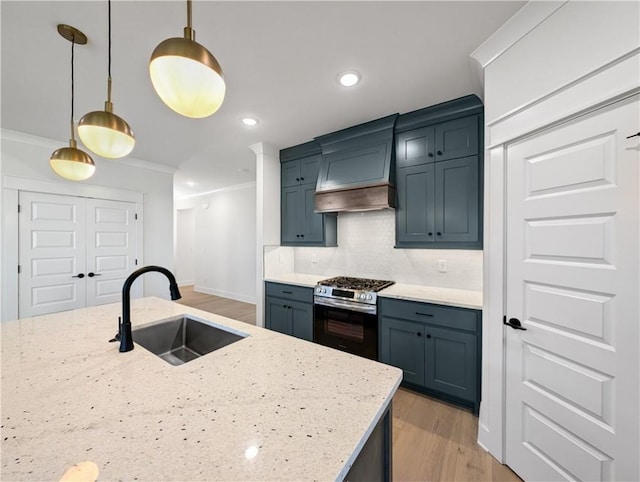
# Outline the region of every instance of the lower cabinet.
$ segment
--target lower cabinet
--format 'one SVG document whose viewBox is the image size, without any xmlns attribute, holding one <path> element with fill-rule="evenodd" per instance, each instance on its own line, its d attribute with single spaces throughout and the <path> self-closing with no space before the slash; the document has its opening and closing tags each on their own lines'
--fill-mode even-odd
<svg viewBox="0 0 640 482">
<path fill-rule="evenodd" d="M 404 371 L 403 384 L 424 392 L 470 408 L 477 414 L 479 410 L 480 394 L 480 369 L 481 315 L 480 311 L 392 299 L 380 298 L 380 361 L 400 368 Z"/>
<path fill-rule="evenodd" d="M 268 282 L 265 288 L 265 324 L 266 328 L 313 342 L 313 290 L 309 288 Z"/>
</svg>

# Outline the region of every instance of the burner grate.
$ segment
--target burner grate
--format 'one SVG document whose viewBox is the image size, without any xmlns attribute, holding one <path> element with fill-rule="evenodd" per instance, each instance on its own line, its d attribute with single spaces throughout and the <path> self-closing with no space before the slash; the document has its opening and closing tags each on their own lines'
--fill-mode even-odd
<svg viewBox="0 0 640 482">
<path fill-rule="evenodd" d="M 319 282 L 320 285 L 328 286 L 345 289 L 368 291 L 372 291 L 376 292 L 393 284 L 393 281 L 382 280 L 361 278 L 349 277 L 342 276 L 340 277 L 336 277 L 325 280 Z"/>
</svg>

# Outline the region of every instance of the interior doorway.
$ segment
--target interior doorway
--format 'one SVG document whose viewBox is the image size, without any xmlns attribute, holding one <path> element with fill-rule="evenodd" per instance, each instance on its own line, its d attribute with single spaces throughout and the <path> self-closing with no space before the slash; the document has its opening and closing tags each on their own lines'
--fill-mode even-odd
<svg viewBox="0 0 640 482">
<path fill-rule="evenodd" d="M 134 269 L 137 263 L 137 216 L 135 203 L 37 192 L 19 191 L 20 214 L 18 220 L 19 230 L 19 282 L 18 293 L 19 317 L 23 318 L 119 301 L 123 282 Z M 135 297 L 141 293 L 139 285 L 131 294 Z"/>
<path fill-rule="evenodd" d="M 640 411 L 637 398 L 640 382 L 638 378 L 639 300 L 639 141 L 629 135 L 640 131 L 638 95 L 507 146 L 507 318 L 514 329 L 506 328 L 506 463 L 525 480 L 639 480 L 638 449 L 640 442 Z"/>
</svg>

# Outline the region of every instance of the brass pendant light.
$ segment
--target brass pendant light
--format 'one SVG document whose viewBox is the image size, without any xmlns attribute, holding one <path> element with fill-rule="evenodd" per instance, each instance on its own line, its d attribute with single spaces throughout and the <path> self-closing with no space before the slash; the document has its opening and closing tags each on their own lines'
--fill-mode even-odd
<svg viewBox="0 0 640 482">
<path fill-rule="evenodd" d="M 204 47 L 195 41 L 195 32 L 192 28 L 192 0 L 187 0 L 187 25 L 184 29 L 184 38 L 170 38 L 160 43 L 153 52 L 150 60 L 149 69 L 151 80 L 155 90 L 164 103 L 174 111 L 184 116 L 192 118 L 202 118 L 210 116 L 217 111 L 223 102 L 226 89 L 222 69 L 213 55 Z"/>
<path fill-rule="evenodd" d="M 57 28 L 60 35 L 72 43 L 71 52 L 71 136 L 69 143 L 69 147 L 65 147 L 55 150 L 52 155 L 49 162 L 52 169 L 60 176 L 66 179 L 74 181 L 81 181 L 89 178 L 95 173 L 95 164 L 92 158 L 83 151 L 77 148 L 74 132 L 73 114 L 74 110 L 74 48 L 75 44 L 83 45 L 87 43 L 87 37 L 80 31 L 73 27 L 68 25 L 60 24 Z"/>
<path fill-rule="evenodd" d="M 94 111 L 87 114 L 80 119 L 78 126 L 78 135 L 86 147 L 93 152 L 103 157 L 114 159 L 126 156 L 133 150 L 135 143 L 135 138 L 132 130 L 125 120 L 113 113 L 113 105 L 111 101 L 112 80 L 111 73 L 111 0 L 108 0 L 108 87 L 107 98 L 104 111 Z"/>
</svg>

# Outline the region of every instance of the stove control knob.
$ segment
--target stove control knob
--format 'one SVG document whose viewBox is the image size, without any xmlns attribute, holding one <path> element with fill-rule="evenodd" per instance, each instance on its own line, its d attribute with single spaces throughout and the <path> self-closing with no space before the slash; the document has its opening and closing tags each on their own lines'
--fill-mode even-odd
<svg viewBox="0 0 640 482">
<path fill-rule="evenodd" d="M 368 300 L 372 300 L 373 298 L 374 297 L 370 294 L 368 294 L 367 297 Z"/>
<path fill-rule="evenodd" d="M 321 288 L 317 287 L 316 287 L 315 291 L 318 293 L 322 292 L 321 291 Z"/>
<path fill-rule="evenodd" d="M 321 291 L 322 293 L 326 293 L 326 289 L 324 288 L 322 288 Z"/>
<path fill-rule="evenodd" d="M 362 293 L 361 295 L 360 293 L 360 298 L 364 300 L 365 298 L 366 300 L 366 294 Z"/>
</svg>

